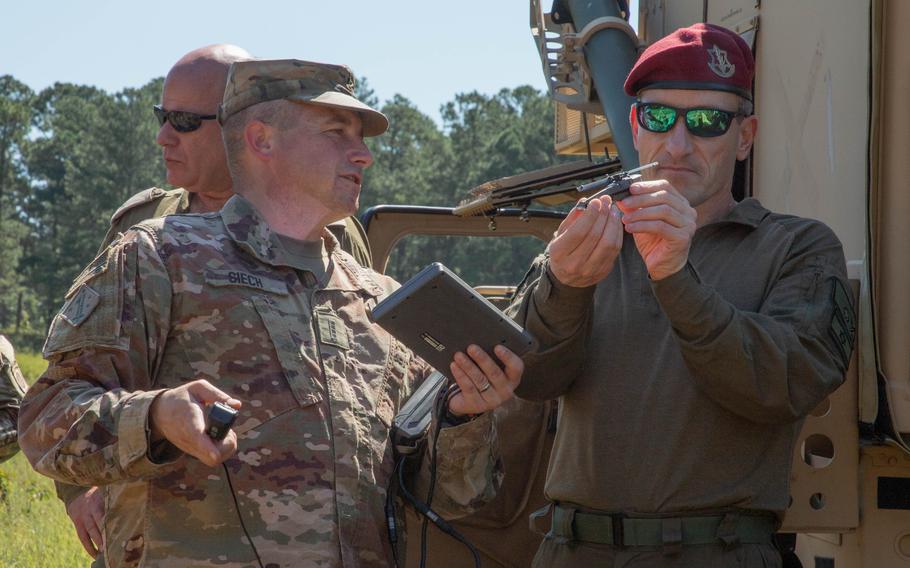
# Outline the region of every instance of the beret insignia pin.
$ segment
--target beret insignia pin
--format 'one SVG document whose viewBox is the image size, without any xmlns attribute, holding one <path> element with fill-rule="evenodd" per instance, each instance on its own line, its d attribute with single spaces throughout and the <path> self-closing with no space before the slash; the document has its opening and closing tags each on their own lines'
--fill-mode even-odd
<svg viewBox="0 0 910 568">
<path fill-rule="evenodd" d="M 708 56 L 708 65 L 709 69 L 721 78 L 729 78 L 733 76 L 736 68 L 734 64 L 730 63 L 728 59 L 727 52 L 716 45 L 707 50 Z"/>
</svg>

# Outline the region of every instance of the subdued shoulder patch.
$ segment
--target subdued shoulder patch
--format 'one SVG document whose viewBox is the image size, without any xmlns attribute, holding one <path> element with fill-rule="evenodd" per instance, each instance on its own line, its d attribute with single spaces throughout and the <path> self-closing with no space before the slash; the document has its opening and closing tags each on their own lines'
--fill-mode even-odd
<svg viewBox="0 0 910 568">
<path fill-rule="evenodd" d="M 10 363 L 10 371 L 12 383 L 14 387 L 18 392 L 20 397 L 24 397 L 29 387 L 19 366 L 15 360 Z"/>
<path fill-rule="evenodd" d="M 833 311 L 829 329 L 829 334 L 835 342 L 844 362 L 845 366 L 849 364 L 854 344 L 856 331 L 856 320 L 851 295 L 840 280 L 833 278 L 831 301 L 833 305 Z"/>
<path fill-rule="evenodd" d="M 60 313 L 61 317 L 71 325 L 78 328 L 91 314 L 100 302 L 100 295 L 87 284 L 82 284 L 70 298 L 66 303 Z"/>
<path fill-rule="evenodd" d="M 114 224 L 116 220 L 123 216 L 129 210 L 159 198 L 167 194 L 166 190 L 156 187 L 152 187 L 136 194 L 131 197 L 118 208 L 111 217 L 111 224 Z"/>
<path fill-rule="evenodd" d="M 77 279 L 67 294 L 65 303 L 52 322 L 42 351 L 45 357 L 89 346 L 100 346 L 122 349 L 128 348 L 128 341 L 124 342 L 121 337 L 124 296 L 127 292 L 135 294 L 136 267 L 131 265 L 129 275 L 125 274 L 125 244 L 114 243 L 95 259 Z"/>
</svg>

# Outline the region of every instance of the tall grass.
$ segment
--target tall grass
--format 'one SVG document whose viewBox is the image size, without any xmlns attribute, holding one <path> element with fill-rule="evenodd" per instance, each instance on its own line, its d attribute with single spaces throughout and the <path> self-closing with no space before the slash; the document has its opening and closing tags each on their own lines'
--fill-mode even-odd
<svg viewBox="0 0 910 568">
<path fill-rule="evenodd" d="M 0 465 L 0 566 L 7 568 L 63 568 L 88 566 L 91 560 L 80 544 L 62 503 L 57 499 L 52 481 L 36 473 L 21 453 Z M 39 354 L 21 352 L 17 353 L 17 360 L 30 385 L 45 370 L 46 364 Z"/>
</svg>

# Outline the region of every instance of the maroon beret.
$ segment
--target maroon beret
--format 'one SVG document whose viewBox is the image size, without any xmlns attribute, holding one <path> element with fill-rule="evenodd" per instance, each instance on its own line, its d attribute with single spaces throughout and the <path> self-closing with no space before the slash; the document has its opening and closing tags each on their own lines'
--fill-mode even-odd
<svg viewBox="0 0 910 568">
<path fill-rule="evenodd" d="M 721 26 L 701 23 L 679 29 L 649 46 L 642 54 L 630 72 L 624 84 L 625 92 L 633 97 L 646 88 L 715 90 L 733 92 L 747 99 L 752 100 L 751 89 L 754 72 L 754 60 L 750 47 L 738 34 Z"/>
</svg>

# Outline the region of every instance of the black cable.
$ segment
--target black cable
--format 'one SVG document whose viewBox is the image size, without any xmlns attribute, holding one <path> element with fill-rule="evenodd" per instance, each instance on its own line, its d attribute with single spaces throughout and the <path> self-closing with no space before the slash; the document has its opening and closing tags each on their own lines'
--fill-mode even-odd
<svg viewBox="0 0 910 568">
<path fill-rule="evenodd" d="M 449 402 L 461 389 L 453 385 L 441 393 L 437 400 L 435 408 L 436 428 L 430 448 L 430 479 L 426 503 L 421 502 L 409 492 L 404 483 L 403 466 L 399 471 L 399 486 L 402 492 L 415 508 L 423 516 L 421 529 L 420 568 L 425 568 L 427 555 L 427 533 L 428 521 L 432 521 L 440 530 L 464 544 L 472 554 L 476 568 L 481 567 L 479 554 L 474 546 L 459 532 L 431 509 L 432 500 L 436 482 L 437 472 L 437 451 L 438 439 L 442 429 L 443 418 L 446 414 Z"/>
<path fill-rule="evenodd" d="M 397 463 L 389 480 L 385 508 L 389 541 L 391 546 L 394 564 L 395 568 L 400 568 L 400 561 L 398 555 L 398 529 L 397 516 L 395 508 L 396 488 L 398 483 L 397 472 L 404 467 L 406 457 L 402 457 Z"/>
<path fill-rule="evenodd" d="M 444 408 L 447 406 L 450 395 L 439 397 L 437 404 L 436 411 L 437 420 L 436 427 L 430 449 L 430 479 L 426 502 L 427 509 L 431 510 L 432 500 L 435 488 L 437 473 L 437 442 L 442 428 L 441 423 Z M 425 568 L 425 564 L 427 555 L 427 541 L 428 519 L 429 517 L 425 515 L 422 521 L 421 528 L 420 568 Z"/>
<path fill-rule="evenodd" d="M 264 566 L 254 543 L 245 525 L 236 495 L 234 491 L 229 473 L 225 463 L 222 464 L 232 497 L 236 507 L 241 527 L 244 533 L 247 538 L 254 553 L 258 564 L 260 568 L 264 568 Z"/>
<path fill-rule="evenodd" d="M 403 471 L 404 468 L 400 468 L 398 473 L 399 477 L 399 488 L 404 496 L 425 519 L 429 519 L 442 531 L 465 545 L 470 551 L 473 557 L 475 568 L 480 568 L 481 564 L 479 554 L 475 547 L 458 531 L 447 522 L 434 511 L 408 491 L 405 485 Z M 421 557 L 421 562 L 425 561 L 425 557 Z"/>
<path fill-rule="evenodd" d="M 450 399 L 461 390 L 454 385 L 440 392 L 433 408 L 433 415 L 436 420 L 436 429 L 429 449 L 430 455 L 429 472 L 430 478 L 426 503 L 421 501 L 408 490 L 404 478 L 408 458 L 412 456 L 419 459 L 423 452 L 410 453 L 401 456 L 392 472 L 387 492 L 385 507 L 388 535 L 392 550 L 395 567 L 399 566 L 397 546 L 399 529 L 395 507 L 397 500 L 397 489 L 422 517 L 420 552 L 420 567 L 425 567 L 427 555 L 427 532 L 428 522 L 432 521 L 442 532 L 454 538 L 466 546 L 473 555 L 475 568 L 481 567 L 479 553 L 468 540 L 430 508 L 436 483 L 437 469 L 437 445 Z"/>
</svg>

